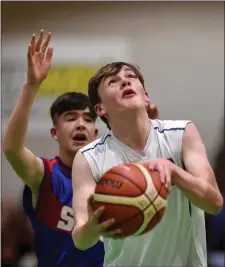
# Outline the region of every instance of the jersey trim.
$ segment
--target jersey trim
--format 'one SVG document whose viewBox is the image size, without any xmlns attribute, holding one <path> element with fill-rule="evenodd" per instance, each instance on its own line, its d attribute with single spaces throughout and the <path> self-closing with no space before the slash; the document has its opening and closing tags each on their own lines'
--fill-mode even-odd
<svg viewBox="0 0 225 267">
<path fill-rule="evenodd" d="M 97 146 L 102 145 L 104 144 L 107 138 L 111 136 L 111 134 L 108 134 L 102 138 L 103 140 L 102 141 L 97 143 L 92 147 L 86 149 L 82 151 L 81 149 L 81 152 L 83 154 L 88 151 L 95 149 Z"/>
<path fill-rule="evenodd" d="M 185 127 L 179 128 L 167 128 L 160 130 L 160 128 L 158 127 L 154 127 L 154 129 L 158 130 L 159 133 L 163 133 L 165 131 L 172 131 L 181 130 L 185 130 Z"/>
<path fill-rule="evenodd" d="M 71 179 L 72 171 L 71 167 L 70 167 L 64 163 L 62 161 L 59 156 L 56 156 L 55 158 L 58 164 L 61 169 L 66 175 L 66 177 Z"/>
</svg>

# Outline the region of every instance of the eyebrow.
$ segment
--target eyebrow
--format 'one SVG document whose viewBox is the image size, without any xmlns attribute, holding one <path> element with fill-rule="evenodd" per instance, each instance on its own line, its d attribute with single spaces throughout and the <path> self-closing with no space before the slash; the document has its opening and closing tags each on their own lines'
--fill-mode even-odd
<svg viewBox="0 0 225 267">
<path fill-rule="evenodd" d="M 91 114 L 91 112 L 85 112 L 82 114 L 90 117 L 92 117 Z"/>
<path fill-rule="evenodd" d="M 63 114 L 64 116 L 71 115 L 76 115 L 78 113 L 75 111 L 68 111 Z"/>
</svg>

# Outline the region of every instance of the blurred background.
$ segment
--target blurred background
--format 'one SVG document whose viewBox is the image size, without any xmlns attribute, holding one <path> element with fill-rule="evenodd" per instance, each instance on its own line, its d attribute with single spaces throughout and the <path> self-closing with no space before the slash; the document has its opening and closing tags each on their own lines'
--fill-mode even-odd
<svg viewBox="0 0 225 267">
<path fill-rule="evenodd" d="M 39 156 L 53 157 L 57 152 L 57 144 L 51 140 L 50 133 L 51 121 L 49 115 L 49 107 L 56 96 L 64 92 L 74 90 L 86 93 L 87 81 L 98 67 L 110 61 L 126 61 L 139 65 L 145 78 L 145 82 L 151 101 L 159 105 L 162 119 L 191 119 L 199 129 L 207 149 L 209 159 L 217 175 L 218 182 L 223 193 L 225 176 L 224 161 L 224 8 L 224 2 L 98 2 L 1 2 L 2 51 L 1 55 L 2 65 L 1 83 L 2 110 L 2 131 L 3 135 L 8 119 L 17 99 L 26 77 L 26 59 L 27 47 L 33 33 L 38 34 L 40 29 L 52 32 L 52 40 L 51 44 L 54 48 L 53 66 L 48 78 L 43 85 L 33 108 L 26 141 L 26 145 Z M 2 154 L 2 229 L 2 253 L 1 261 L 9 266 L 19 266 L 28 267 L 35 266 L 32 232 L 21 207 L 21 195 L 23 184 L 12 170 Z M 207 216 L 207 238 L 209 254 L 209 266 L 224 266 L 224 210 L 217 216 Z M 100 131 L 100 135 L 106 131 L 106 127 L 98 120 L 97 125 Z"/>
</svg>

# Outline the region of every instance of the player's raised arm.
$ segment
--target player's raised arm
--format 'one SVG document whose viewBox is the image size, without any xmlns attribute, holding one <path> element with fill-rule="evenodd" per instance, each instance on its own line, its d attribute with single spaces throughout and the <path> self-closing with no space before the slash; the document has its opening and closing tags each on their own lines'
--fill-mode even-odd
<svg viewBox="0 0 225 267">
<path fill-rule="evenodd" d="M 200 135 L 198 131 L 193 123 L 189 123 L 186 127 L 183 137 L 182 149 L 182 153 L 183 159 L 187 172 L 180 168 L 174 165 L 172 173 L 172 180 L 185 194 L 190 201 L 197 206 L 201 208 L 205 211 L 212 214 L 217 214 L 223 206 L 223 199 L 221 194 L 218 188 L 215 176 L 213 171 L 207 158 L 206 151 Z"/>
<path fill-rule="evenodd" d="M 104 207 L 101 207 L 94 212 L 93 213 L 92 206 L 92 197 L 94 193 L 96 185 L 92 174 L 88 164 L 85 158 L 80 151 L 78 152 L 75 157 L 73 164 L 72 172 L 73 192 L 73 200 L 74 222 L 75 226 L 72 235 L 73 240 L 76 247 L 81 250 L 85 250 L 95 245 L 99 239 L 101 235 L 106 234 L 105 230 L 115 222 L 113 218 L 106 221 L 100 224 L 98 222 L 99 217 L 104 211 Z M 112 235 L 120 233 L 120 229 L 118 229 L 113 231 L 107 232 L 107 235 Z"/>
<path fill-rule="evenodd" d="M 29 44 L 27 56 L 28 60 L 27 81 L 25 83 L 15 107 L 10 117 L 3 141 L 3 147 L 5 155 L 10 164 L 17 174 L 32 190 L 35 195 L 37 189 L 38 189 L 44 173 L 44 167 L 41 159 L 37 158 L 31 151 L 24 146 L 24 141 L 28 126 L 30 114 L 33 102 L 42 82 L 47 76 L 51 66 L 51 62 L 53 51 L 52 47 L 47 49 L 51 35 L 49 32 L 44 42 L 43 39 L 44 31 L 41 29 L 38 39 L 33 34 L 30 44 Z"/>
</svg>

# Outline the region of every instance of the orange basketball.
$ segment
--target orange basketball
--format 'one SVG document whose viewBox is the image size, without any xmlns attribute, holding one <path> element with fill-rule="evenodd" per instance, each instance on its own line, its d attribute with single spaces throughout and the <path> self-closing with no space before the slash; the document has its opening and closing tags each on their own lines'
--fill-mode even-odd
<svg viewBox="0 0 225 267">
<path fill-rule="evenodd" d="M 99 207 L 104 206 L 105 210 L 100 218 L 100 222 L 102 222 L 115 217 L 116 222 L 108 230 L 113 230 L 119 228 L 124 232 L 120 235 L 123 237 L 133 235 L 137 236 L 146 233 L 155 227 L 160 221 L 164 215 L 167 203 L 167 196 L 169 192 L 161 182 L 157 172 L 150 171 L 142 165 L 137 163 L 125 163 L 125 164 L 114 167 L 106 172 L 101 178 L 95 189 L 94 200 L 93 206 L 95 211 Z"/>
</svg>

